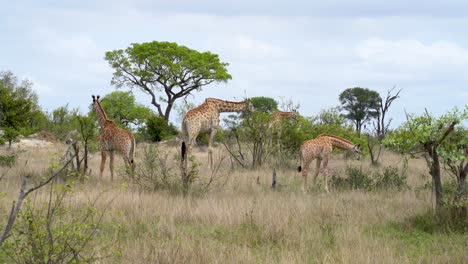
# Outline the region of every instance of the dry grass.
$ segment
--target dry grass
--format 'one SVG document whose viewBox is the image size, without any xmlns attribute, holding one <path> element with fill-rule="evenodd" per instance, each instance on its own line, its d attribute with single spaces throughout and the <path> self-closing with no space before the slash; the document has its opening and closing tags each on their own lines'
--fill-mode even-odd
<svg viewBox="0 0 468 264">
<path fill-rule="evenodd" d="M 423 214 L 432 207 L 430 191 L 414 191 L 428 180 L 426 165 L 423 160 L 411 160 L 409 164 L 408 180 L 411 190 L 399 192 L 365 192 L 355 191 L 323 193 L 320 187 L 312 187 L 309 180 L 309 193 L 303 194 L 300 190 L 300 178 L 291 164 L 291 168 L 278 170 L 279 189 L 270 190 L 272 167 L 268 166 L 256 171 L 240 170 L 230 171 L 230 164 L 226 158 L 220 173 L 229 179 L 224 187 L 201 196 L 191 196 L 187 198 L 164 191 L 149 193 L 122 187 L 122 178 L 111 184 L 107 167 L 104 179 L 97 179 L 100 157 L 95 153 L 91 158 L 92 178 L 76 189 L 76 201 L 95 197 L 106 189 L 97 207 L 103 208 L 110 199 L 115 198 L 105 216 L 100 236 L 109 241 L 115 241 L 114 246 L 123 254 L 104 261 L 108 263 L 334 263 L 468 263 L 467 249 L 468 237 L 462 234 L 425 234 L 404 226 L 408 219 Z M 19 184 L 18 175 L 25 171 L 41 171 L 47 168 L 54 153 L 62 153 L 64 146 L 56 146 L 56 149 L 35 149 L 22 152 L 16 166 L 9 171 L 0 188 L 5 195 L 1 198 L 0 211 L 4 220 L 12 202 L 16 197 Z M 347 164 L 360 165 L 369 168 L 368 161 L 344 161 L 337 157 L 330 162 L 332 173 L 341 174 Z M 210 173 L 206 167 L 207 153 L 198 151 L 195 157 L 204 164 L 200 168 L 200 176 L 205 177 Z M 384 165 L 396 165 L 401 167 L 401 158 L 387 153 L 384 158 Z M 219 147 L 214 156 L 226 155 Z M 43 199 L 44 194 L 35 194 L 32 199 Z M 177 147 L 165 147 L 176 155 Z M 118 157 L 116 168 L 123 165 L 123 161 Z M 260 176 L 260 185 L 256 184 L 256 176 Z M 441 250 L 438 243 L 444 243 Z M 6 169 L 0 167 L 0 173 Z"/>
</svg>

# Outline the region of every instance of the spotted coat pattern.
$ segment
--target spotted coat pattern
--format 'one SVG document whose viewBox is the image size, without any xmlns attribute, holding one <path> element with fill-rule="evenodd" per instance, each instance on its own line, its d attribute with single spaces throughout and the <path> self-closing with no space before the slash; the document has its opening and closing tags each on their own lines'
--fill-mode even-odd
<svg viewBox="0 0 468 264">
<path fill-rule="evenodd" d="M 126 164 L 130 166 L 133 170 L 135 166 L 134 162 L 135 140 L 133 134 L 126 130 L 119 128 L 114 121 L 108 119 L 106 114 L 99 100 L 99 96 L 95 97 L 93 96 L 93 109 L 97 115 L 100 128 L 100 134 L 98 138 L 99 142 L 100 142 L 101 152 L 100 177 L 102 177 L 108 152 L 109 154 L 109 164 L 111 175 L 111 179 L 113 182 L 113 174 L 114 152 L 120 153 L 123 157 Z"/>
<path fill-rule="evenodd" d="M 249 100 L 238 102 L 227 101 L 213 98 L 207 98 L 202 104 L 195 108 L 188 111 L 182 122 L 182 133 L 183 147 L 187 147 L 186 154 L 182 153 L 182 159 L 184 160 L 191 152 L 197 136 L 202 132 L 209 132 L 208 151 L 209 166 L 212 167 L 213 163 L 212 154 L 213 149 L 212 148 L 215 135 L 219 125 L 219 116 L 221 112 L 239 112 L 245 109 L 252 111 L 254 110 L 252 105 Z"/>
<path fill-rule="evenodd" d="M 360 144 L 355 144 L 345 139 L 333 135 L 321 134 L 314 139 L 306 141 L 301 145 L 299 153 L 299 160 L 300 164 L 297 171 L 302 172 L 302 191 L 305 192 L 307 183 L 307 177 L 310 163 L 315 159 L 316 161 L 316 169 L 314 177 L 314 186 L 320 170 L 320 166 L 322 163 L 322 172 L 324 176 L 324 187 L 326 192 L 329 192 L 327 183 L 328 171 L 328 162 L 334 146 L 335 147 L 348 150 L 356 154 L 356 158 L 359 159 L 360 149 L 359 151 Z"/>
</svg>

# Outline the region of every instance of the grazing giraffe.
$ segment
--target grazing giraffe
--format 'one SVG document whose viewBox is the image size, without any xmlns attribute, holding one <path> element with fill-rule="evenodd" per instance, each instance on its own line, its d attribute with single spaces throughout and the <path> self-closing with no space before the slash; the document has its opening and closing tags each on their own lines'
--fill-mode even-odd
<svg viewBox="0 0 468 264">
<path fill-rule="evenodd" d="M 275 132 L 276 133 L 278 134 L 278 141 L 276 142 L 278 147 L 279 147 L 281 135 L 281 122 L 284 120 L 296 120 L 298 119 L 298 115 L 296 111 L 289 112 L 279 111 L 275 111 L 271 116 L 269 121 L 267 125 L 267 128 L 270 133 L 271 138 Z"/>
<path fill-rule="evenodd" d="M 324 176 L 324 187 L 326 192 L 329 192 L 327 183 L 328 171 L 328 162 L 334 146 L 335 147 L 348 150 L 356 154 L 356 157 L 359 161 L 360 155 L 360 144 L 354 144 L 351 142 L 337 136 L 325 134 L 321 134 L 314 139 L 306 141 L 301 145 L 299 153 L 299 162 L 300 164 L 297 169 L 300 173 L 302 170 L 302 191 L 306 192 L 307 178 L 310 163 L 316 158 L 316 169 L 314 177 L 314 186 L 319 172 L 321 162 L 322 164 L 322 172 Z M 303 161 L 303 167 L 301 166 Z"/>
<path fill-rule="evenodd" d="M 109 151 L 110 159 L 110 165 L 111 179 L 113 182 L 113 173 L 114 151 L 116 151 L 122 154 L 125 163 L 131 167 L 132 171 L 134 170 L 135 166 L 134 160 L 133 160 L 135 148 L 135 139 L 132 133 L 118 127 L 114 121 L 108 119 L 106 114 L 99 101 L 100 97 L 92 95 L 93 101 L 93 108 L 97 115 L 99 124 L 101 128 L 98 139 L 100 143 L 101 149 L 100 179 L 102 177 L 107 155 L 106 155 Z"/>
<path fill-rule="evenodd" d="M 208 164 L 211 169 L 213 165 L 212 150 L 214 138 L 219 125 L 219 116 L 221 112 L 240 112 L 245 109 L 249 111 L 254 111 L 253 105 L 248 99 L 244 101 L 238 102 L 227 101 L 213 98 L 207 98 L 202 104 L 195 108 L 188 111 L 182 122 L 182 140 L 183 140 L 181 149 L 182 155 L 182 161 L 186 160 L 189 154 L 191 154 L 193 143 L 194 145 L 196 139 L 200 132 L 209 132 L 208 151 Z"/>
<path fill-rule="evenodd" d="M 296 111 L 290 112 L 278 111 L 274 111 L 272 115 L 271 116 L 270 120 L 268 123 L 268 129 L 272 129 L 276 130 L 279 129 L 279 125 L 281 124 L 282 120 L 290 119 L 295 120 L 297 120 L 297 113 Z"/>
</svg>

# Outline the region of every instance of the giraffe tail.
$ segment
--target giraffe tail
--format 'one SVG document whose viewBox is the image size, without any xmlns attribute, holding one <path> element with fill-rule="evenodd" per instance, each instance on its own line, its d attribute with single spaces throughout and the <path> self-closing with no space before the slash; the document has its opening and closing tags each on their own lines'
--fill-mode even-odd
<svg viewBox="0 0 468 264">
<path fill-rule="evenodd" d="M 133 170 L 135 165 L 134 160 L 134 155 L 136 144 L 135 139 L 136 138 L 132 137 L 130 149 L 129 161 L 132 167 Z"/>
<path fill-rule="evenodd" d="M 183 141 L 181 147 L 181 160 L 184 161 L 186 156 L 186 146 L 185 141 Z"/>
<path fill-rule="evenodd" d="M 302 170 L 302 166 L 301 168 L 302 162 L 302 150 L 300 150 L 298 154 L 299 167 L 298 165 L 297 170 L 299 172 L 303 171 Z"/>
</svg>

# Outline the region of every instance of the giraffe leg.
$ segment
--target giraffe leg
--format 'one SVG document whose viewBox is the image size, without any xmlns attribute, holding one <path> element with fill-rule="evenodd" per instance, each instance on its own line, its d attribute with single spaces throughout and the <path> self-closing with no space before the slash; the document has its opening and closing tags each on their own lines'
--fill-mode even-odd
<svg viewBox="0 0 468 264">
<path fill-rule="evenodd" d="M 213 168 L 213 144 L 216 133 L 216 130 L 214 129 L 213 128 L 210 132 L 208 146 L 208 165 L 210 169 Z"/>
<path fill-rule="evenodd" d="M 110 162 L 109 166 L 110 166 L 111 177 L 111 181 L 113 181 L 114 171 L 113 172 L 114 166 L 114 151 L 110 151 Z"/>
<path fill-rule="evenodd" d="M 307 182 L 307 178 L 309 166 L 310 162 L 306 162 L 305 161 L 304 166 L 302 169 L 302 185 L 301 189 L 304 194 L 306 192 Z"/>
<path fill-rule="evenodd" d="M 100 169 L 100 173 L 99 175 L 102 180 L 102 178 L 104 169 L 106 160 L 106 152 L 105 150 L 101 150 L 101 160 Z"/>
<path fill-rule="evenodd" d="M 324 188 L 327 194 L 328 193 L 329 193 L 328 185 L 327 181 L 328 175 L 328 156 L 324 158 L 322 162 L 324 179 Z"/>
<path fill-rule="evenodd" d="M 320 169 L 320 165 L 322 160 L 319 158 L 317 158 L 316 161 L 316 170 L 314 176 L 313 184 L 315 185 L 316 184 L 317 176 L 319 175 Z"/>
</svg>

